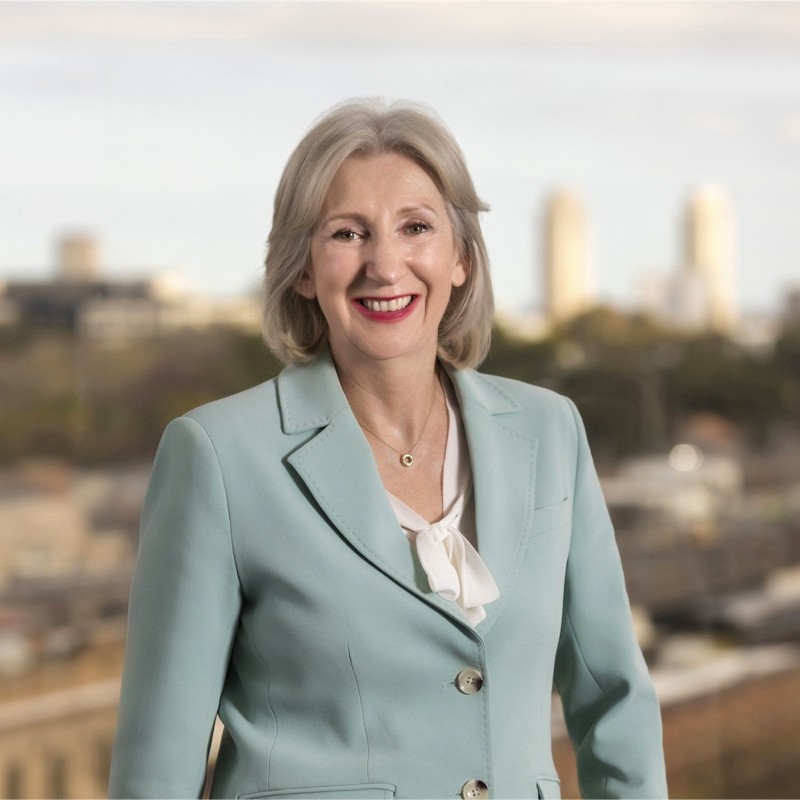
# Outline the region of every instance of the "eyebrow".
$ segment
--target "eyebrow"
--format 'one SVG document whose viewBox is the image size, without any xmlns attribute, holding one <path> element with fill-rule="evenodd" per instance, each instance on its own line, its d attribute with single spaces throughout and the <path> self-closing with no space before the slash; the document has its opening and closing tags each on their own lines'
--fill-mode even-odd
<svg viewBox="0 0 800 800">
<path fill-rule="evenodd" d="M 320 227 L 337 221 L 355 221 L 363 224 L 367 221 L 364 215 L 354 212 L 340 212 L 332 215 L 321 220 L 319 224 Z"/>
<path fill-rule="evenodd" d="M 437 216 L 438 215 L 434 208 L 424 203 L 414 204 L 409 206 L 405 206 L 399 210 L 399 213 L 404 214 L 412 213 L 418 211 L 424 210 L 429 212 Z"/>
</svg>

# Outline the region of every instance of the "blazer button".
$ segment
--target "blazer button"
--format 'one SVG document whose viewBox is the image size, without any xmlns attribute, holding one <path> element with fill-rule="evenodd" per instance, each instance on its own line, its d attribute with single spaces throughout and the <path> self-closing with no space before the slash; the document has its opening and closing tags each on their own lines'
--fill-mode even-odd
<svg viewBox="0 0 800 800">
<path fill-rule="evenodd" d="M 482 688 L 484 680 L 480 671 L 473 668 L 464 668 L 456 677 L 456 686 L 461 693 L 468 694 L 474 694 L 480 691 Z"/>
<path fill-rule="evenodd" d="M 461 789 L 461 797 L 465 800 L 482 800 L 489 797 L 489 792 L 487 784 L 480 780 L 473 779 L 466 782 Z"/>
</svg>

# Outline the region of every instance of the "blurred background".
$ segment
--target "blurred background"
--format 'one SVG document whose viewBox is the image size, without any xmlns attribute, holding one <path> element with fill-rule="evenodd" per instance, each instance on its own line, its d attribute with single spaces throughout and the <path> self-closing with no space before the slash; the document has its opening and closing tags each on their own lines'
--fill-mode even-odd
<svg viewBox="0 0 800 800">
<path fill-rule="evenodd" d="M 104 797 L 122 662 L 128 587 L 136 552 L 138 516 L 152 457 L 164 424 L 192 407 L 272 377 L 280 367 L 259 341 L 258 288 L 274 188 L 288 154 L 314 118 L 342 98 L 370 95 L 421 100 L 437 110 L 462 144 L 480 194 L 493 208 L 484 220 L 499 306 L 493 348 L 483 369 L 554 388 L 574 398 L 583 414 L 616 529 L 638 632 L 662 701 L 670 791 L 677 797 L 800 797 L 800 172 L 800 5 L 792 3 L 450 3 L 20 3 L 0 2 L 0 734 L 0 797 Z M 569 747 L 557 708 L 552 721 L 563 795 L 578 794 Z"/>
</svg>

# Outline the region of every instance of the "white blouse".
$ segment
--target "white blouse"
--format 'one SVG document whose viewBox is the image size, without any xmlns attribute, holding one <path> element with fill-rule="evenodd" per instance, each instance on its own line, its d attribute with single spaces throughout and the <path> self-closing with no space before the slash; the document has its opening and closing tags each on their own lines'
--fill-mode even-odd
<svg viewBox="0 0 800 800">
<path fill-rule="evenodd" d="M 419 560 L 428 577 L 431 590 L 456 603 L 463 611 L 469 623 L 474 627 L 487 616 L 483 605 L 499 598 L 499 590 L 487 567 L 476 550 L 477 546 L 471 472 L 465 435 L 453 389 L 445 379 L 443 383 L 449 420 L 449 425 L 443 470 L 442 505 L 444 513 L 441 519 L 431 524 L 402 501 L 387 491 L 387 495 L 399 522 L 409 540 L 414 543 Z"/>
</svg>

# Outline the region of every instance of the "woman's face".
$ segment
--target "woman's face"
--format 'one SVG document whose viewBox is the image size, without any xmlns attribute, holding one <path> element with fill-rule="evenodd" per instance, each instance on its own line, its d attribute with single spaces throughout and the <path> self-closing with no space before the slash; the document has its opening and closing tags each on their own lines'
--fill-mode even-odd
<svg viewBox="0 0 800 800">
<path fill-rule="evenodd" d="M 310 270 L 296 286 L 300 294 L 309 299 L 316 297 L 327 322 L 331 350 L 339 366 L 355 366 L 382 359 L 435 359 L 438 342 L 438 327 L 449 301 L 452 288 L 463 284 L 468 274 L 457 248 L 443 197 L 427 173 L 409 158 L 393 153 L 370 156 L 352 156 L 343 163 L 334 177 L 325 199 L 318 224 L 312 233 Z"/>
</svg>

